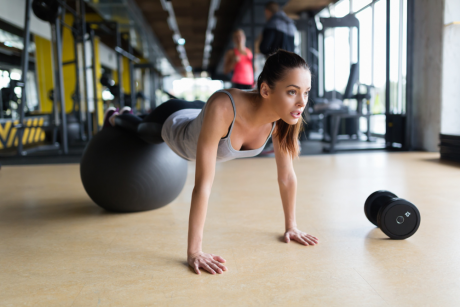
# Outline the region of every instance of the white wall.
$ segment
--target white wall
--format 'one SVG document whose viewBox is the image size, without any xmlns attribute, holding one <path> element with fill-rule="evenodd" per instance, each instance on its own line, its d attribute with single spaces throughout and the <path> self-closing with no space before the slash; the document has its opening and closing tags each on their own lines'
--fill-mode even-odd
<svg viewBox="0 0 460 307">
<path fill-rule="evenodd" d="M 0 0 L 0 19 L 12 24 L 22 29 L 24 28 L 25 8 L 26 0 Z M 49 23 L 43 21 L 39 19 L 31 12 L 30 27 L 31 33 L 35 34 L 47 39 L 51 40 L 51 31 Z"/>
<path fill-rule="evenodd" d="M 443 43 L 443 64 L 442 87 L 442 102 L 441 125 L 441 133 L 448 134 L 460 135 L 460 25 L 454 22 L 460 22 L 460 0 L 446 0 L 445 5 Z"/>
<path fill-rule="evenodd" d="M 453 22 L 460 22 L 460 1 L 458 0 L 445 0 L 444 25 L 445 24 L 449 24 Z"/>
<path fill-rule="evenodd" d="M 99 44 L 99 56 L 100 62 L 102 66 L 105 66 L 113 70 L 116 70 L 117 68 L 116 58 L 116 54 L 114 50 L 110 48 L 101 42 Z"/>
</svg>

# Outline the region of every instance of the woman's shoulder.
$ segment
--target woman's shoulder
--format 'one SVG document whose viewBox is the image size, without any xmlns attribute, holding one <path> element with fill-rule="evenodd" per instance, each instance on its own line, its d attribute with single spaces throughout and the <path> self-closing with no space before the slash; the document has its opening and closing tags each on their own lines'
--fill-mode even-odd
<svg viewBox="0 0 460 307">
<path fill-rule="evenodd" d="M 234 111 L 232 102 L 228 94 L 223 92 L 219 91 L 213 94 L 209 99 L 206 104 L 206 112 L 212 114 L 219 115 L 219 117 L 223 116 L 225 119 L 229 118 L 233 120 Z M 233 89 L 227 89 L 226 92 L 233 96 Z"/>
</svg>

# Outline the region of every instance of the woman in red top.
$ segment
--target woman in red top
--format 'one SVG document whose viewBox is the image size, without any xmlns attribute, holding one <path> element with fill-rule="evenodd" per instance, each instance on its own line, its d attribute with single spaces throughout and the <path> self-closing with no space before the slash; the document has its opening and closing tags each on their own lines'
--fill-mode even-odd
<svg viewBox="0 0 460 307">
<path fill-rule="evenodd" d="M 233 70 L 232 85 L 233 88 L 244 89 L 252 89 L 254 82 L 254 75 L 252 63 L 253 55 L 249 48 L 245 47 L 246 38 L 243 30 L 239 29 L 233 33 L 233 40 L 235 48 L 227 52 L 225 56 L 224 65 L 224 73 L 227 74 Z"/>
</svg>

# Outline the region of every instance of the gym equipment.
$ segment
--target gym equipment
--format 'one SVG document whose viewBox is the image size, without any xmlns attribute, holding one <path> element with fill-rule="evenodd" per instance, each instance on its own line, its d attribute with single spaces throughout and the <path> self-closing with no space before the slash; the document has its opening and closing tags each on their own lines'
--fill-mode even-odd
<svg viewBox="0 0 460 307">
<path fill-rule="evenodd" d="M 60 6 L 57 0 L 33 0 L 32 5 L 32 9 L 35 15 L 40 19 L 46 22 L 53 23 L 54 23 L 59 14 Z"/>
<path fill-rule="evenodd" d="M 100 80 L 101 85 L 103 85 L 105 87 L 109 87 L 115 85 L 115 81 L 113 80 L 111 72 L 104 72 L 101 77 Z"/>
<path fill-rule="evenodd" d="M 311 72 L 318 77 L 312 84 L 312 88 L 308 109 L 308 119 L 307 132 L 312 131 L 324 134 L 322 141 L 331 144 L 324 147 L 322 151 L 333 153 L 339 150 L 357 149 L 356 146 L 341 146 L 337 148 L 338 143 L 346 140 L 355 142 L 361 140 L 360 122 L 363 117 L 367 123 L 367 128 L 365 134 L 367 142 L 372 142 L 371 135 L 371 118 L 370 101 L 373 94 L 373 86 L 359 83 L 360 37 L 360 23 L 352 12 L 346 16 L 339 18 L 334 17 L 326 18 L 318 18 L 323 28 L 319 30 L 315 18 L 298 22 L 299 28 L 308 32 L 307 39 L 308 50 L 306 56 L 308 62 L 311 66 Z M 325 86 L 327 78 L 326 59 L 327 49 L 325 41 L 327 31 L 339 28 L 348 28 L 350 34 L 356 31 L 356 39 L 350 40 L 351 45 L 357 52 L 356 62 L 350 64 L 350 72 L 345 90 L 342 94 L 335 90 L 327 91 Z M 343 102 L 348 99 L 356 100 L 356 109 L 352 108 Z M 360 149 L 376 148 L 374 146 L 360 146 Z M 353 93 L 356 86 L 357 88 L 356 94 Z"/>
<path fill-rule="evenodd" d="M 365 214 L 369 221 L 381 229 L 386 235 L 392 239 L 405 239 L 413 235 L 419 227 L 421 218 L 420 213 L 416 206 L 405 199 L 399 198 L 394 194 L 388 191 L 382 190 L 372 193 L 366 200 L 364 208 Z"/>
<path fill-rule="evenodd" d="M 2 113 L 6 111 L 11 108 L 11 102 L 15 102 L 16 104 L 20 101 L 19 100 L 18 96 L 15 94 L 14 90 L 14 86 L 12 86 L 12 82 L 16 80 L 12 80 L 10 81 L 10 85 L 9 87 L 5 87 L 0 90 L 1 92 L 1 97 L 2 105 L 1 103 L 0 113 Z"/>
<path fill-rule="evenodd" d="M 440 134 L 440 148 L 441 160 L 448 160 L 456 162 L 460 162 L 460 135 L 444 134 Z"/>
<path fill-rule="evenodd" d="M 165 143 L 157 144 L 149 144 L 132 134 L 116 127 L 106 127 L 96 134 L 88 144 L 83 154 L 80 167 L 80 172 L 83 185 L 90 198 L 98 205 L 106 210 L 120 212 L 137 212 L 155 209 L 166 205 L 175 199 L 179 194 L 184 186 L 187 175 L 187 162 L 175 154 Z"/>
</svg>

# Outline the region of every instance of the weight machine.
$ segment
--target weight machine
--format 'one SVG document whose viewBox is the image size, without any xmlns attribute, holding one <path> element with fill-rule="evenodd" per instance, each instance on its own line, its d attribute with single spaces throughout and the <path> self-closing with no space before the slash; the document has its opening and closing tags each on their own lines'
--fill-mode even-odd
<svg viewBox="0 0 460 307">
<path fill-rule="evenodd" d="M 367 122 L 367 128 L 366 135 L 367 141 L 371 141 L 370 130 L 370 103 L 372 86 L 361 84 L 359 82 L 359 52 L 360 54 L 359 38 L 360 28 L 358 19 L 353 15 L 348 15 L 342 18 L 319 18 L 323 28 L 318 30 L 313 16 L 304 24 L 308 34 L 308 42 L 307 61 L 312 65 L 312 73 L 319 78 L 316 82 L 312 82 L 311 100 L 311 104 L 308 109 L 309 125 L 319 127 L 323 126 L 323 141 L 330 144 L 329 148 L 325 148 L 324 151 L 335 152 L 340 130 L 349 135 L 349 140 L 359 140 L 359 118 L 364 117 Z M 329 29 L 338 28 L 343 27 L 357 30 L 357 54 L 358 62 L 351 64 L 349 77 L 346 88 L 344 93 L 340 93 L 334 90 L 330 92 L 324 92 L 326 79 L 325 72 L 325 32 Z M 356 110 L 352 110 L 347 106 L 343 104 L 343 99 L 355 99 L 357 102 Z M 353 90 L 358 83 L 358 90 L 356 94 L 353 94 Z M 364 93 L 359 92 L 362 88 L 366 89 Z M 362 112 L 365 105 L 366 107 L 366 112 Z M 356 139 L 351 138 L 356 135 Z"/>
</svg>

